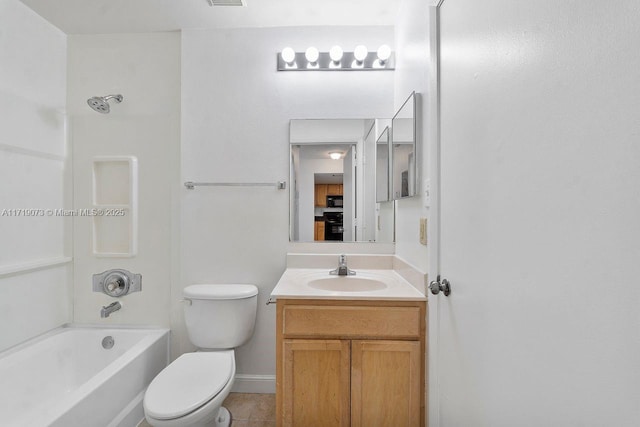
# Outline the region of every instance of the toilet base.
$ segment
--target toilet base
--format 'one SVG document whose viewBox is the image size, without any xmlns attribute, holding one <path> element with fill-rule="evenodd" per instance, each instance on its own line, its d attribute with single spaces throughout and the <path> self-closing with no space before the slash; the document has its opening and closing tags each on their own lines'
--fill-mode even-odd
<svg viewBox="0 0 640 427">
<path fill-rule="evenodd" d="M 224 407 L 220 407 L 217 417 L 216 417 L 214 426 L 217 427 L 229 427 L 231 423 L 231 414 L 229 410 Z"/>
</svg>

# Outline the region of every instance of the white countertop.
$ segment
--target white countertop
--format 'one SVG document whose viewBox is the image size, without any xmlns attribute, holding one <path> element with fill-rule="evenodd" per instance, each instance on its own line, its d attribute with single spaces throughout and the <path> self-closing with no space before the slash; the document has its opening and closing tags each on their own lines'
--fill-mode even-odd
<svg viewBox="0 0 640 427">
<path fill-rule="evenodd" d="M 376 280 L 386 283 L 387 287 L 383 289 L 354 292 L 342 291 L 330 291 L 311 287 L 306 285 L 310 281 L 315 279 L 337 277 L 329 275 L 329 269 L 287 268 L 271 293 L 271 300 L 284 299 L 322 299 L 345 300 L 393 300 L 416 301 L 427 301 L 425 296 L 397 273 L 390 269 L 376 269 L 356 270 L 356 275 L 348 277 Z"/>
</svg>

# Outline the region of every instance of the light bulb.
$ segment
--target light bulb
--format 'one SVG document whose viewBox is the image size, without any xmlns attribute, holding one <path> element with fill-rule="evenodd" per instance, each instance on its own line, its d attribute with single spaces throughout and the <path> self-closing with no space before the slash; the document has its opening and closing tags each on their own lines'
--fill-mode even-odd
<svg viewBox="0 0 640 427">
<path fill-rule="evenodd" d="M 391 49 L 388 45 L 384 44 L 378 48 L 377 52 L 377 56 L 380 62 L 383 64 L 390 58 L 391 54 Z"/>
<path fill-rule="evenodd" d="M 368 55 L 368 51 L 365 45 L 359 45 L 355 47 L 354 52 L 354 56 L 355 60 L 359 63 L 362 63 L 367 56 Z"/>
<path fill-rule="evenodd" d="M 282 50 L 281 55 L 282 59 L 290 66 L 294 64 L 295 60 L 295 52 L 292 48 L 288 47 L 286 47 Z"/>
<path fill-rule="evenodd" d="M 339 63 L 343 56 L 343 50 L 340 46 L 336 45 L 330 48 L 329 54 L 331 59 L 335 64 Z"/>
<path fill-rule="evenodd" d="M 336 152 L 330 152 L 329 154 L 330 158 L 334 160 L 338 160 L 342 157 L 342 153 Z"/>
<path fill-rule="evenodd" d="M 314 64 L 318 61 L 319 56 L 319 52 L 317 48 L 313 47 L 309 47 L 306 51 L 305 53 L 305 57 L 309 63 Z"/>
</svg>

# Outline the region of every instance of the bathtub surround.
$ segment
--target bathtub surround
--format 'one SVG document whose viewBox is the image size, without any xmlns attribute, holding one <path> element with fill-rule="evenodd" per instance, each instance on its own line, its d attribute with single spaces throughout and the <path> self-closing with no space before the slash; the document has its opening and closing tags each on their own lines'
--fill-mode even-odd
<svg viewBox="0 0 640 427">
<path fill-rule="evenodd" d="M 0 0 L 0 195 L 0 214 L 0 233 L 2 240 L 0 251 L 0 351 L 72 320 L 72 281 L 70 233 L 70 219 L 46 214 L 46 209 L 65 209 L 71 206 L 71 173 L 69 152 L 66 139 L 65 103 L 67 36 L 17 0 Z M 21 214 L 12 215 L 10 210 L 36 209 L 35 217 Z"/>
<path fill-rule="evenodd" d="M 136 156 L 138 166 L 138 253 L 131 257 L 97 257 L 93 255 L 91 218 L 79 217 L 74 219 L 74 322 L 170 326 L 172 276 L 177 270 L 176 253 L 179 249 L 174 224 L 179 215 L 175 194 L 180 186 L 178 177 L 180 132 L 180 34 L 176 32 L 147 34 L 95 35 L 69 36 L 68 104 L 74 159 L 74 207 L 79 210 L 93 205 L 92 180 L 94 161 L 105 156 Z M 123 308 L 104 319 L 100 319 L 100 309 L 116 300 L 104 294 L 93 292 L 91 283 L 93 274 L 120 267 L 143 275 L 143 291 L 121 297 Z M 107 93 L 124 94 L 124 102 L 112 106 L 110 114 L 98 114 L 87 105 L 87 98 Z"/>
</svg>

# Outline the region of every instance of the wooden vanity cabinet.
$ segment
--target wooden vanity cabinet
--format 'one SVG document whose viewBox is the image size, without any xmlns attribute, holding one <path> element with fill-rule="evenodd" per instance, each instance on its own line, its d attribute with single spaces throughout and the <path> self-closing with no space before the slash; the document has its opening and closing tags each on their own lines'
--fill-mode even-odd
<svg viewBox="0 0 640 427">
<path fill-rule="evenodd" d="M 343 426 L 365 427 L 406 426 L 425 426 L 425 356 L 426 302 L 397 301 L 277 300 L 276 397 L 277 425 L 282 427 Z"/>
</svg>

